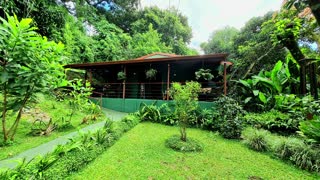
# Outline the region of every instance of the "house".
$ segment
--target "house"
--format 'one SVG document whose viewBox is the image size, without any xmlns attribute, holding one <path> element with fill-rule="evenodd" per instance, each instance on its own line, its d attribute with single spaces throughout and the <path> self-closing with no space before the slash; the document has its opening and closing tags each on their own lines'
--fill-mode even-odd
<svg viewBox="0 0 320 180">
<path fill-rule="evenodd" d="M 95 90 L 93 96 L 97 96 L 101 98 L 102 102 L 102 106 L 117 110 L 128 112 L 135 111 L 139 106 L 141 102 L 145 102 L 150 103 L 156 100 L 160 103 L 170 100 L 169 90 L 171 82 L 176 82 L 185 83 L 186 81 L 197 81 L 202 84 L 203 91 L 199 95 L 200 104 L 207 104 L 204 102 L 209 102 L 219 95 L 227 93 L 227 85 L 226 76 L 231 62 L 226 61 L 227 54 L 215 54 L 191 56 L 182 56 L 173 54 L 159 53 L 153 53 L 136 59 L 119 61 L 102 62 L 75 64 L 65 65 L 66 68 L 82 69 L 86 71 L 85 79 L 90 81 Z M 205 69 L 210 69 L 214 78 L 209 81 L 200 79 L 196 80 L 195 72 L 202 68 Z"/>
</svg>

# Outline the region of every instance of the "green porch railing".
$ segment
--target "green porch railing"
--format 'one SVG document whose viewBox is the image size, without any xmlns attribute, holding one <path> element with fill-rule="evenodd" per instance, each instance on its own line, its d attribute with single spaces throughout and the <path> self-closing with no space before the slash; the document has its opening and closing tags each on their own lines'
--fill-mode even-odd
<svg viewBox="0 0 320 180">
<path fill-rule="evenodd" d="M 101 103 L 102 107 L 117 111 L 130 113 L 139 110 L 141 102 L 142 103 L 146 103 L 144 104 L 150 105 L 156 101 L 156 104 L 154 105 L 160 106 L 165 103 L 173 103 L 173 101 L 172 100 L 166 101 L 168 100 L 161 100 L 141 99 L 133 99 L 111 98 L 91 98 L 92 101 L 100 104 L 99 100 L 103 101 Z M 213 108 L 215 104 L 213 102 L 209 102 L 199 101 L 199 106 L 204 109 L 206 108 L 209 109 Z"/>
</svg>

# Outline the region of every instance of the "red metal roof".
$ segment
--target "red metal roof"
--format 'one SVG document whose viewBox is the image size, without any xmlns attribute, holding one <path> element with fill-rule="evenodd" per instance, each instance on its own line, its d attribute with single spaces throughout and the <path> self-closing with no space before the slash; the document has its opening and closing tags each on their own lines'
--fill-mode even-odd
<svg viewBox="0 0 320 180">
<path fill-rule="evenodd" d="M 96 68 L 104 66 L 116 65 L 133 64 L 145 63 L 170 62 L 174 62 L 193 61 L 200 61 L 204 60 L 219 63 L 222 61 L 226 61 L 226 57 L 229 55 L 224 53 L 216 54 L 201 55 L 191 56 L 184 56 L 174 55 L 170 54 L 170 57 L 152 58 L 147 59 L 147 57 L 153 56 L 157 53 L 155 53 L 150 55 L 140 57 L 140 58 L 129 60 L 114 61 L 102 62 L 89 63 L 73 64 L 65 65 L 65 68 L 69 68 L 86 69 Z M 168 54 L 164 55 L 167 56 Z"/>
</svg>

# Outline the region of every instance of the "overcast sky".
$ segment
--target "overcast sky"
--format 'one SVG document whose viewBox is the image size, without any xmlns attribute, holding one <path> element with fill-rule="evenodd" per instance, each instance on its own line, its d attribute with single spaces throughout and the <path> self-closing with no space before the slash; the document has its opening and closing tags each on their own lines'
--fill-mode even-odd
<svg viewBox="0 0 320 180">
<path fill-rule="evenodd" d="M 189 46 L 198 50 L 200 50 L 200 43 L 207 41 L 211 33 L 215 30 L 220 29 L 226 26 L 231 26 L 235 27 L 239 29 L 251 18 L 257 16 L 261 16 L 269 11 L 274 10 L 279 10 L 282 2 L 282 0 L 141 0 L 141 4 L 143 7 L 148 6 L 157 6 L 164 9 L 168 8 L 169 6 L 173 6 L 177 8 L 182 14 L 188 17 L 189 23 L 192 28 L 193 33 L 193 37 Z"/>
</svg>

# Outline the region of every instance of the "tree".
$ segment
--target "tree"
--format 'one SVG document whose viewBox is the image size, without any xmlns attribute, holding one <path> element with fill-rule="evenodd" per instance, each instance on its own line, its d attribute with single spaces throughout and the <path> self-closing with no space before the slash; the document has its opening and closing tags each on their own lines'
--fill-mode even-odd
<svg viewBox="0 0 320 180">
<path fill-rule="evenodd" d="M 234 46 L 236 49 L 236 60 L 234 61 L 235 67 L 235 78 L 245 78 L 252 74 L 256 74 L 262 69 L 267 70 L 271 70 L 274 65 L 277 61 L 281 59 L 285 59 L 286 52 L 282 45 L 274 45 L 271 40 L 269 31 L 263 31 L 263 23 L 271 19 L 274 12 L 269 12 L 263 16 L 258 17 L 254 17 L 249 20 L 240 31 L 234 39 Z"/>
<path fill-rule="evenodd" d="M 183 141 L 186 141 L 187 139 L 186 129 L 189 123 L 190 119 L 190 112 L 198 108 L 198 93 L 199 93 L 201 89 L 201 85 L 199 83 L 195 82 L 186 82 L 185 86 L 180 84 L 181 83 L 173 83 L 172 86 L 170 93 L 174 101 L 175 105 L 175 112 L 178 117 L 179 121 L 180 130 L 181 138 L 179 138 Z"/>
<path fill-rule="evenodd" d="M 142 56 L 156 52 L 166 52 L 170 53 L 171 52 L 171 48 L 166 46 L 162 41 L 161 43 L 161 37 L 157 32 L 157 31 L 153 29 L 152 24 L 150 24 L 149 27 L 149 31 L 148 31 L 144 33 L 138 33 L 134 34 L 131 41 L 130 42 L 130 49 L 129 58 L 133 59 Z"/>
<path fill-rule="evenodd" d="M 294 85 L 291 92 L 296 93 L 300 92 L 302 94 L 306 94 L 306 66 L 305 61 L 302 61 L 305 57 L 299 47 L 298 40 L 300 35 L 301 25 L 301 21 L 299 18 L 292 16 L 292 12 L 288 11 L 283 11 L 273 19 L 268 21 L 264 24 L 264 31 L 265 31 L 271 34 L 271 38 L 275 45 L 280 44 L 288 49 L 296 62 L 290 61 L 289 64 L 289 68 L 292 76 L 296 78 L 300 76 L 300 91 L 298 91 Z M 299 69 L 296 64 L 299 64 Z"/>
<path fill-rule="evenodd" d="M 304 10 L 308 7 L 309 7 L 312 13 L 317 21 L 318 25 L 320 25 L 320 1 L 318 0 L 284 0 L 283 2 L 284 6 L 286 9 L 290 9 L 293 5 L 297 10 L 301 11 Z"/>
<path fill-rule="evenodd" d="M 175 9 L 162 10 L 157 7 L 148 7 L 143 10 L 138 12 L 138 20 L 132 23 L 132 29 L 131 34 L 147 32 L 148 28 L 146 25 L 152 24 L 154 29 L 161 35 L 161 39 L 167 46 L 171 46 L 173 49 L 172 51 L 177 54 L 183 54 L 188 52 L 183 49 L 187 48 L 186 44 L 188 44 L 192 37 L 192 30 L 188 23 L 188 19 L 180 13 Z"/>
<path fill-rule="evenodd" d="M 93 24 L 97 31 L 97 35 L 93 36 L 94 40 L 96 41 L 94 45 L 96 51 L 94 60 L 97 62 L 106 61 L 112 61 L 116 60 L 127 59 L 128 55 L 127 50 L 128 52 L 128 47 L 129 43 L 131 40 L 131 38 L 129 34 L 125 33 L 119 28 L 115 25 L 107 21 L 102 19 L 103 20 L 98 21 Z"/>
<path fill-rule="evenodd" d="M 17 130 L 21 117 L 23 109 L 28 102 L 34 97 L 35 93 L 44 91 L 49 89 L 50 87 L 57 86 L 58 79 L 63 79 L 63 69 L 59 62 L 62 60 L 63 45 L 48 41 L 40 36 L 35 32 L 36 28 L 31 26 L 32 19 L 27 18 L 19 21 L 17 17 L 7 16 L 7 20 L 0 18 L 1 22 L 0 27 L 0 92 L 3 97 L 0 108 L 2 112 L 1 116 L 2 120 L 2 127 L 3 139 L 5 143 L 9 140 L 14 140 L 14 136 Z M 8 122 L 8 114 L 16 115 L 14 122 Z"/>
<path fill-rule="evenodd" d="M 235 56 L 234 39 L 238 34 L 239 32 L 236 28 L 227 26 L 222 29 L 217 30 L 212 33 L 208 41 L 208 42 L 203 43 L 200 45 L 205 54 L 218 53 L 229 53 L 229 57 L 232 58 Z"/>
</svg>

